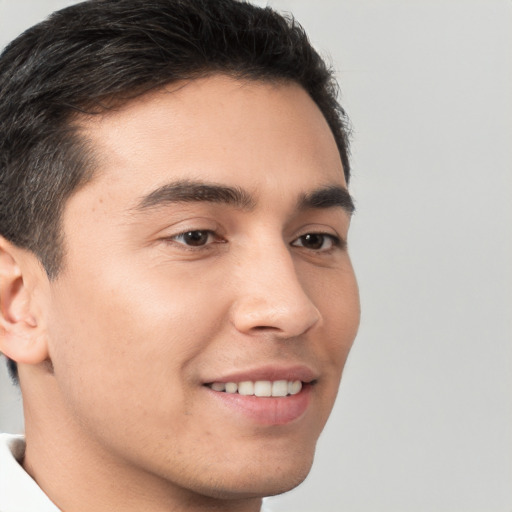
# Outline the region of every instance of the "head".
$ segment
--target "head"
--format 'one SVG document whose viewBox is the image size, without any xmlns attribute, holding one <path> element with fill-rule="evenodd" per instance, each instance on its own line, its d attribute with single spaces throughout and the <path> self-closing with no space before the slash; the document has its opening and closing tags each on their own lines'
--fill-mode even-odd
<svg viewBox="0 0 512 512">
<path fill-rule="evenodd" d="M 356 285 L 345 245 L 352 205 L 347 189 L 350 174 L 346 116 L 336 100 L 337 88 L 331 72 L 309 43 L 300 25 L 271 11 L 233 0 L 107 0 L 84 2 L 58 12 L 11 43 L 0 58 L 0 217 L 2 288 L 2 348 L 15 378 L 18 361 L 23 394 L 30 397 L 37 382 L 40 402 L 55 400 L 60 415 L 68 415 L 93 447 L 167 480 L 212 496 L 273 494 L 293 487 L 305 477 L 311 464 L 315 443 L 333 405 L 342 369 L 357 329 L 359 311 Z M 265 393 L 269 381 L 301 381 L 304 389 L 282 406 L 280 399 L 244 398 L 226 393 L 226 382 L 258 381 Z M 221 478 L 208 471 L 221 454 Z M 238 459 L 255 461 L 249 469 L 240 472 Z M 139 447 L 128 449 L 129 439 L 138 441 Z M 261 476 L 276 464 L 281 470 Z"/>
</svg>

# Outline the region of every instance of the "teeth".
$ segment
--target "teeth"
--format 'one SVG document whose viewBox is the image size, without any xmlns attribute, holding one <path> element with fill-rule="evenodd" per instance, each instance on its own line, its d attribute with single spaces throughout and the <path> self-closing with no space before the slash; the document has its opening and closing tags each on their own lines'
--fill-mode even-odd
<svg viewBox="0 0 512 512">
<path fill-rule="evenodd" d="M 264 397 L 268 397 L 272 396 L 272 385 L 271 381 L 256 381 L 254 385 L 254 392 L 255 396 Z"/>
<path fill-rule="evenodd" d="M 228 393 L 236 393 L 238 389 L 238 387 L 237 383 L 229 382 L 225 384 L 225 391 Z"/>
<path fill-rule="evenodd" d="M 254 389 L 255 387 L 253 382 L 249 381 L 243 381 L 245 382 L 240 382 L 238 385 L 238 393 L 242 395 L 254 395 Z"/>
<path fill-rule="evenodd" d="M 292 395 L 296 394 L 301 391 L 302 387 L 302 382 L 297 380 L 296 381 L 292 381 L 288 382 L 288 393 Z"/>
<path fill-rule="evenodd" d="M 283 397 L 289 395 L 294 395 L 300 392 L 302 388 L 302 383 L 299 379 L 295 381 L 279 380 L 277 381 L 243 381 L 238 383 L 232 382 L 223 383 L 221 382 L 215 382 L 208 385 L 211 389 L 218 392 L 235 393 L 246 396 L 271 397 Z"/>
<path fill-rule="evenodd" d="M 272 384 L 272 396 L 286 396 L 288 393 L 288 382 L 285 380 L 282 380 L 278 381 L 274 381 Z"/>
</svg>

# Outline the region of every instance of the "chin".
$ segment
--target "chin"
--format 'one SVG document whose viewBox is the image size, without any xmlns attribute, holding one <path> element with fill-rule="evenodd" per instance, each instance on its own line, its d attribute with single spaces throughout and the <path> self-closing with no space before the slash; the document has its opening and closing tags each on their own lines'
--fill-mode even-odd
<svg viewBox="0 0 512 512">
<path fill-rule="evenodd" d="M 309 473 L 312 465 L 310 463 L 307 468 L 302 468 L 302 471 L 292 474 L 280 475 L 280 478 L 275 477 L 267 482 L 263 493 L 258 494 L 262 496 L 275 496 L 289 491 L 300 485 L 305 480 Z"/>
<path fill-rule="evenodd" d="M 299 460 L 293 465 L 288 461 L 283 466 L 277 463 L 256 465 L 256 462 L 249 464 L 230 475 L 224 475 L 223 481 L 217 483 L 213 488 L 203 489 L 203 493 L 213 498 L 222 499 L 237 499 L 272 496 L 284 493 L 293 489 L 302 483 L 309 474 L 313 461 L 313 457 L 309 457 L 308 460 Z"/>
</svg>

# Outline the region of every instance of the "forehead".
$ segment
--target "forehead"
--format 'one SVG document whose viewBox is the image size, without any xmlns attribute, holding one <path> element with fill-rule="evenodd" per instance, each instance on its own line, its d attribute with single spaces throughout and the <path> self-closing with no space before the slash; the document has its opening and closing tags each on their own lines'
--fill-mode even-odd
<svg viewBox="0 0 512 512">
<path fill-rule="evenodd" d="M 122 190 L 129 195 L 144 195 L 170 181 L 191 179 L 230 184 L 252 190 L 270 186 L 293 193 L 293 186 L 307 188 L 336 184 L 346 186 L 341 162 L 334 138 L 321 112 L 305 91 L 295 83 L 274 83 L 236 80 L 227 76 L 220 75 L 171 85 L 141 97 L 107 114 L 85 120 L 82 124 L 98 159 L 98 177 L 94 180 L 98 193 L 111 193 L 115 190 Z"/>
</svg>

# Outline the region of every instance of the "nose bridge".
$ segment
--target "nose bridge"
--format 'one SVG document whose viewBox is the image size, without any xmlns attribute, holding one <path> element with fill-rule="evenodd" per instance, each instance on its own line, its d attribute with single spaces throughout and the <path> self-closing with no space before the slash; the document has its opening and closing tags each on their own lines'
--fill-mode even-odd
<svg viewBox="0 0 512 512">
<path fill-rule="evenodd" d="M 282 337 L 291 337 L 300 335 L 307 331 L 320 320 L 320 313 L 300 281 L 294 260 L 285 243 L 281 240 L 267 243 L 251 251 L 237 266 L 237 295 L 233 309 L 233 322 L 238 330 L 244 332 L 268 330 L 278 334 Z"/>
</svg>

